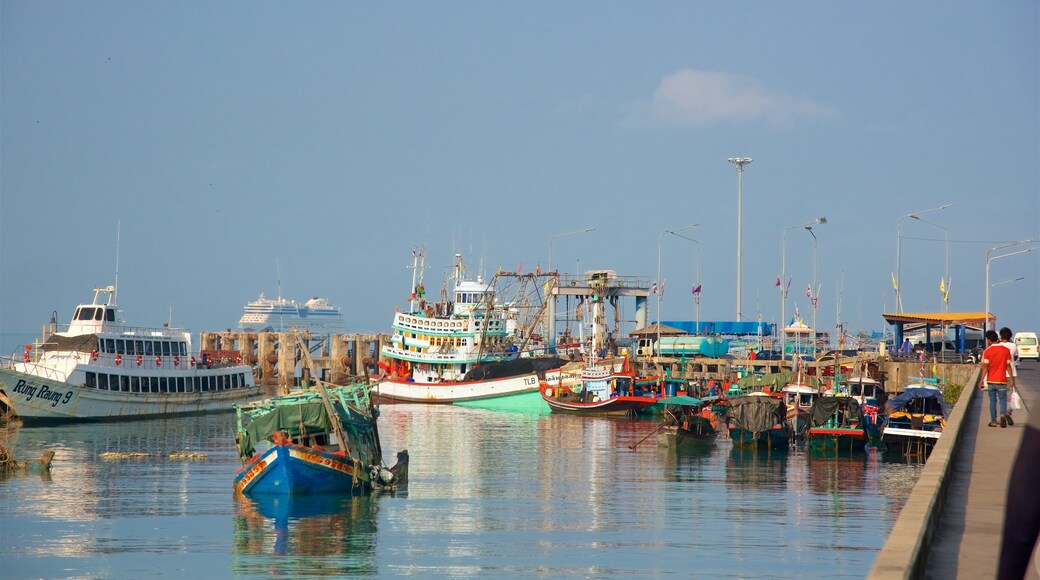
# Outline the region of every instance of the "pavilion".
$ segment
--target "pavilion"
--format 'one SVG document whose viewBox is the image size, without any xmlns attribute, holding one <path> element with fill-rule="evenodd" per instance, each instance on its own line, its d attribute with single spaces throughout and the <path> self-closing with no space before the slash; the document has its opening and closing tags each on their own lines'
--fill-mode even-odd
<svg viewBox="0 0 1040 580">
<path fill-rule="evenodd" d="M 908 327 L 913 330 L 924 327 L 925 331 L 926 349 L 932 350 L 932 342 L 931 335 L 933 328 L 941 330 L 948 328 L 953 328 L 955 333 L 954 344 L 957 352 L 965 352 L 966 331 L 969 327 L 973 329 L 987 328 L 987 324 L 994 325 L 996 318 L 992 313 L 978 312 L 948 312 L 946 313 L 895 313 L 883 314 L 884 320 L 893 326 L 895 335 L 893 350 L 898 349 L 904 338 L 904 334 Z"/>
</svg>

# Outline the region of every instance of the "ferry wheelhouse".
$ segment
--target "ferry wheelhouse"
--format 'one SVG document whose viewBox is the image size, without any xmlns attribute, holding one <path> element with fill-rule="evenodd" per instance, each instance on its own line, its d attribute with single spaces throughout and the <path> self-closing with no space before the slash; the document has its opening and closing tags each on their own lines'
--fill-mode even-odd
<svg viewBox="0 0 1040 580">
<path fill-rule="evenodd" d="M 491 398 L 538 392 L 539 379 L 536 372 L 524 372 L 520 374 L 492 373 L 496 378 L 487 379 L 483 370 L 486 366 L 516 359 L 518 352 L 509 339 L 509 323 L 505 309 L 496 304 L 494 287 L 478 276 L 475 280 L 467 279 L 461 255 L 457 254 L 451 293 L 445 290 L 440 301 L 428 303 L 421 275 L 423 252 L 418 252 L 413 259 L 413 283 L 408 312 L 396 312 L 393 320 L 391 340 L 381 350 L 384 361 L 378 363 L 384 375 L 373 392 L 379 399 L 415 402 L 444 403 Z"/>
<path fill-rule="evenodd" d="M 252 369 L 235 358 L 217 360 L 209 355 L 193 355 L 190 333 L 184 329 L 128 327 L 115 301 L 115 286 L 95 289 L 93 302 L 77 306 L 68 327 L 54 329 L 34 355 L 28 345 L 22 358 L 4 360 L 0 366 L 0 385 L 13 414 L 24 421 L 85 421 L 214 412 L 231 412 L 233 403 L 251 400 L 261 395 L 261 389 L 255 382 Z"/>
</svg>

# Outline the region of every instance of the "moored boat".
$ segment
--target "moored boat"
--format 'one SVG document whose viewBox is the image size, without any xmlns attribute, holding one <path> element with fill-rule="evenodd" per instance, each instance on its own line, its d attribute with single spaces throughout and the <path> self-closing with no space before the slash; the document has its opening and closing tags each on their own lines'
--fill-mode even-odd
<svg viewBox="0 0 1040 580">
<path fill-rule="evenodd" d="M 950 405 L 935 382 L 924 380 L 913 383 L 902 392 L 888 400 L 888 422 L 883 429 L 881 439 L 886 451 L 893 453 L 926 457 L 940 437 L 950 411 Z"/>
<path fill-rule="evenodd" d="M 786 450 L 790 442 L 791 430 L 787 422 L 787 409 L 783 399 L 764 393 L 751 393 L 751 394 L 730 398 L 727 403 L 727 420 L 729 433 L 735 447 L 780 450 Z"/>
<path fill-rule="evenodd" d="M 662 425 L 657 436 L 658 445 L 679 451 L 699 450 L 712 447 L 718 438 L 721 421 L 712 412 L 711 402 L 702 400 L 695 397 L 679 395 L 660 399 L 660 404 L 664 405 Z"/>
<path fill-rule="evenodd" d="M 645 393 L 637 392 L 637 378 L 626 362 L 620 371 L 613 365 L 599 365 L 594 362 L 582 370 L 578 383 L 570 386 L 542 381 L 540 389 L 541 396 L 552 412 L 586 415 L 621 416 L 634 416 L 648 409 L 660 400 L 659 393 L 649 392 Z"/>
<path fill-rule="evenodd" d="M 799 438 L 803 436 L 810 423 L 810 412 L 813 405 L 820 396 L 818 389 L 799 382 L 793 382 L 783 387 L 782 391 L 787 408 L 787 420 L 794 437 Z"/>
<path fill-rule="evenodd" d="M 878 380 L 866 376 L 854 376 L 848 378 L 839 385 L 838 392 L 851 397 L 859 402 L 864 415 L 864 420 L 868 438 L 868 443 L 875 445 L 880 444 L 881 434 L 887 421 L 887 415 L 885 411 L 885 406 L 887 402 L 887 394 Z"/>
<path fill-rule="evenodd" d="M 236 405 L 237 422 L 236 443 L 244 464 L 234 480 L 235 491 L 245 494 L 340 494 L 363 495 L 377 488 L 392 488 L 407 479 L 407 452 L 399 453 L 398 464 L 391 468 L 383 466 L 375 415 L 365 383 L 325 387 L 320 381 L 317 387 L 242 405 Z"/>
<path fill-rule="evenodd" d="M 131 327 L 127 325 L 116 303 L 116 287 L 95 288 L 92 303 L 77 305 L 69 325 L 53 328 L 34 357 L 27 346 L 22 360 L 5 360 L 0 367 L 0 385 L 12 412 L 25 423 L 127 419 L 231 411 L 232 404 L 258 398 L 262 394 L 250 367 L 242 364 L 238 356 L 213 357 L 206 353 L 192 354 L 190 333 L 184 329 Z"/>
<path fill-rule="evenodd" d="M 811 448 L 822 451 L 845 452 L 863 451 L 868 439 L 863 414 L 859 401 L 851 397 L 830 395 L 823 395 L 815 401 L 810 413 L 810 423 L 807 434 L 808 442 Z"/>
</svg>

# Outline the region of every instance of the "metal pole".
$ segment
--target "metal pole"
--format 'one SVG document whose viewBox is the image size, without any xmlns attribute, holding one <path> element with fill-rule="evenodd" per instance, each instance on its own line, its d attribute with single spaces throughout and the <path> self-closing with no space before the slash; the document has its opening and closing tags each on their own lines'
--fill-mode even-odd
<svg viewBox="0 0 1040 580">
<path fill-rule="evenodd" d="M 818 299 L 816 287 L 817 281 L 818 257 L 818 239 L 813 230 L 812 226 L 805 226 L 805 229 L 809 231 L 813 238 L 813 286 L 810 290 L 813 312 L 812 347 L 812 355 L 815 360 L 817 354 L 817 307 Z"/>
<path fill-rule="evenodd" d="M 902 287 L 901 272 L 901 224 L 903 219 L 909 218 L 920 219 L 918 216 L 929 213 L 946 209 L 955 205 L 951 203 L 921 211 L 910 213 L 900 217 L 897 221 L 896 269 L 895 276 L 895 289 L 897 312 L 903 312 L 903 308 L 901 300 Z"/>
<path fill-rule="evenodd" d="M 737 245 L 736 317 L 738 322 L 742 320 L 741 281 L 742 268 L 741 263 L 742 223 L 742 175 L 744 171 L 744 166 L 751 163 L 752 159 L 748 157 L 728 158 L 728 161 L 736 166 L 738 177 Z"/>
<path fill-rule="evenodd" d="M 990 291 L 991 287 L 989 281 L 990 264 L 992 260 L 1003 258 L 1019 254 L 1030 252 L 1038 248 L 1030 248 L 997 256 L 991 256 L 994 251 L 1033 242 L 1033 240 L 1023 240 L 991 248 L 987 253 L 985 279 L 986 284 L 985 293 L 984 333 L 989 330 L 988 326 L 990 319 Z"/>
<path fill-rule="evenodd" d="M 548 348 L 550 353 L 555 353 L 555 319 L 556 315 L 554 306 L 551 316 L 548 317 L 547 322 Z M 549 241 L 549 261 L 547 267 L 547 272 L 552 272 L 552 243 L 554 239 L 580 234 L 590 232 L 597 228 L 591 227 L 582 230 L 559 234 L 551 237 Z M 559 278 L 557 275 L 556 282 L 559 283 Z M 544 298 L 548 301 L 550 298 L 547 296 Z"/>
</svg>

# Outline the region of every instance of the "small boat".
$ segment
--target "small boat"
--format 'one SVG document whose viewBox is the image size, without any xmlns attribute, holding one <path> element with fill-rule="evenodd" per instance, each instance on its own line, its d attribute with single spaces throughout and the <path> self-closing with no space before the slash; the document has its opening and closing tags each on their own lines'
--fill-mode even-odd
<svg viewBox="0 0 1040 580">
<path fill-rule="evenodd" d="M 184 329 L 131 327 L 127 325 L 116 303 L 117 287 L 95 288 L 92 303 L 77 305 L 69 325 L 60 328 L 55 321 L 49 326 L 42 345 L 33 357 L 29 344 L 21 360 L 9 359 L 0 362 L 0 400 L 24 423 L 110 420 L 221 412 L 230 412 L 234 403 L 261 397 L 261 387 L 255 383 L 252 367 L 242 364 L 240 353 L 230 351 L 203 351 L 192 355 L 190 333 Z"/>
<path fill-rule="evenodd" d="M 783 399 L 764 393 L 753 393 L 728 399 L 727 418 L 730 436 L 735 447 L 781 450 L 786 450 L 790 442 L 791 430 L 787 422 L 787 408 Z"/>
<path fill-rule="evenodd" d="M 4 446 L 0 445 L 0 478 L 7 475 L 17 473 L 33 473 L 45 475 L 49 473 L 55 452 L 50 450 L 43 451 L 39 460 L 30 460 L 20 461 L 14 458 Z"/>
<path fill-rule="evenodd" d="M 508 317 L 507 310 L 496 303 L 494 284 L 487 283 L 480 276 L 475 280 L 467 280 L 461 256 L 457 254 L 450 301 L 446 292 L 439 302 L 427 302 L 421 273 L 424 267 L 424 252 L 413 253 L 413 277 L 408 312 L 395 312 L 392 336 L 381 352 L 386 361 L 378 364 L 382 372 L 372 393 L 378 400 L 388 402 L 437 403 L 469 402 L 527 394 L 537 400 L 540 381 L 548 367 L 565 364 L 564 359 L 552 359 L 553 364 L 515 361 L 521 351 L 511 343 L 513 322 Z"/>
<path fill-rule="evenodd" d="M 926 457 L 940 437 L 952 406 L 947 402 L 935 381 L 926 379 L 909 385 L 904 392 L 898 394 L 887 401 L 888 421 L 882 432 L 881 439 L 886 451 L 898 454 Z"/>
<path fill-rule="evenodd" d="M 319 381 L 317 387 L 242 405 L 236 405 L 237 421 L 236 443 L 243 463 L 234 480 L 234 489 L 241 494 L 337 494 L 364 495 L 375 489 L 392 489 L 407 478 L 407 452 L 400 453 L 393 469 L 383 466 L 375 412 L 370 403 L 367 384 L 361 383 L 327 387 Z"/>
<path fill-rule="evenodd" d="M 711 402 L 693 397 L 680 395 L 660 399 L 659 403 L 664 405 L 662 425 L 657 436 L 658 445 L 679 451 L 703 449 L 714 445 L 719 434 L 720 420 L 712 413 Z"/>
<path fill-rule="evenodd" d="M 810 423 L 810 412 L 813 405 L 820 396 L 818 389 L 803 383 L 794 382 L 784 386 L 781 391 L 787 406 L 787 420 L 794 436 L 798 438 L 803 436 Z"/>
<path fill-rule="evenodd" d="M 847 452 L 862 451 L 868 440 L 863 413 L 859 401 L 851 397 L 837 395 L 823 395 L 816 400 L 810 412 L 810 423 L 807 434 L 808 442 L 811 448 L 822 451 Z"/>
<path fill-rule="evenodd" d="M 613 365 L 604 366 L 593 363 L 583 369 L 577 384 L 570 386 L 542 381 L 540 388 L 541 397 L 549 406 L 552 412 L 585 415 L 622 416 L 635 416 L 648 409 L 660 400 L 659 393 L 649 392 L 645 394 L 637 390 L 637 379 L 634 373 L 630 370 L 626 360 L 620 371 Z"/>
<path fill-rule="evenodd" d="M 851 397 L 859 402 L 863 411 L 866 430 L 868 437 L 868 442 L 875 445 L 879 444 L 882 431 L 887 421 L 887 416 L 885 412 L 885 404 L 887 400 L 887 394 L 878 380 L 865 376 L 854 376 L 847 379 L 839 385 L 838 393 Z"/>
</svg>

